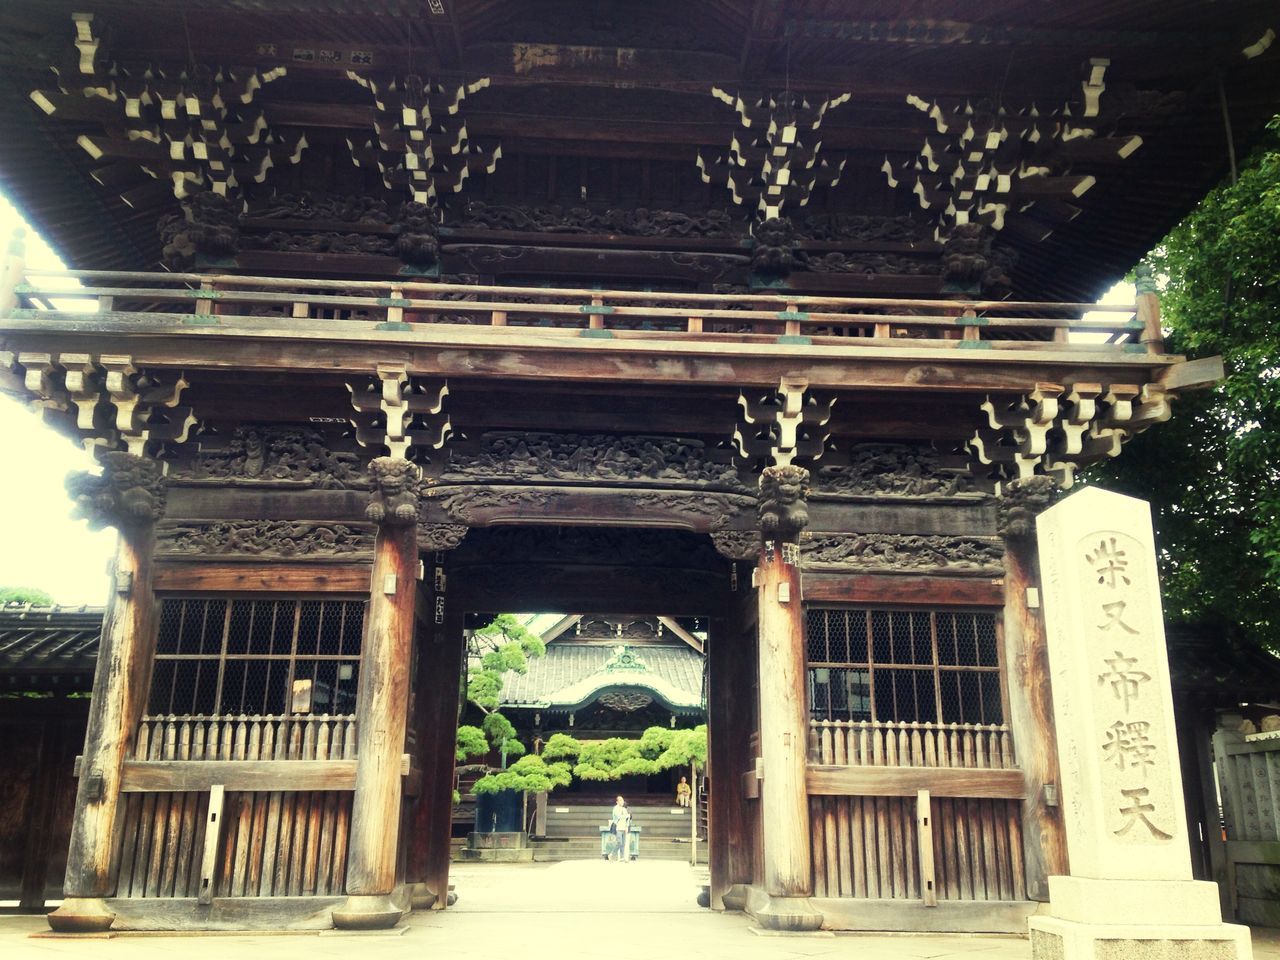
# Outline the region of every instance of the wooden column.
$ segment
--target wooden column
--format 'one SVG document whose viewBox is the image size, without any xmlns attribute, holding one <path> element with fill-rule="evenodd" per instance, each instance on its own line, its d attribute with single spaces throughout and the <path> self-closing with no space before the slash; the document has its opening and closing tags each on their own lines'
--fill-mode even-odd
<svg viewBox="0 0 1280 960">
<path fill-rule="evenodd" d="M 1059 802 L 1059 771 L 1045 626 L 1038 599 L 1040 583 L 1035 535 L 1035 515 L 1051 503 L 1055 489 L 1051 478 L 1039 477 L 1007 485 L 1000 499 L 1000 531 L 1005 540 L 1005 583 L 1004 638 L 1011 726 L 1017 761 L 1024 773 L 1026 794 L 1022 819 L 1027 898 L 1045 902 L 1049 901 L 1048 876 L 1069 874 L 1066 833 Z"/>
<path fill-rule="evenodd" d="M 61 932 L 99 932 L 108 929 L 115 917 L 103 900 L 116 892 L 112 860 L 121 811 L 120 786 L 123 763 L 131 750 L 146 696 L 154 634 L 154 601 L 151 579 L 154 525 L 163 513 L 165 496 L 160 463 L 114 450 L 101 455 L 103 475 L 78 474 L 68 478 L 68 489 L 77 502 L 77 512 L 89 520 L 92 529 L 114 524 L 119 531 L 110 595 L 103 624 L 89 713 L 65 878 L 63 904 L 47 918 L 53 930 Z"/>
<path fill-rule="evenodd" d="M 710 905 L 712 909 L 741 909 L 741 897 L 726 904 L 724 896 L 734 888 L 752 883 L 752 858 L 751 831 L 743 779 L 752 766 L 750 742 L 753 713 L 749 695 L 756 667 L 754 622 L 756 615 L 753 599 L 749 626 L 742 614 L 744 595 L 749 589 L 748 564 L 739 564 L 739 592 L 732 595 L 730 616 L 712 621 L 707 654 L 708 683 L 709 781 L 708 863 L 710 875 Z"/>
<path fill-rule="evenodd" d="M 761 479 L 759 510 L 763 541 L 756 570 L 758 594 L 758 653 L 760 740 L 763 775 L 761 788 L 764 858 L 764 890 L 769 903 L 751 911 L 766 928 L 795 931 L 818 929 L 823 918 L 807 903 L 812 887 L 808 802 L 806 787 L 807 735 L 806 658 L 798 538 L 809 517 L 803 498 L 809 472 L 794 466 L 766 467 Z"/>
<path fill-rule="evenodd" d="M 420 791 L 410 811 L 410 832 L 407 850 L 406 880 L 411 886 L 413 907 L 439 909 L 447 907 L 452 822 L 456 735 L 461 694 L 462 663 L 465 648 L 461 613 L 446 604 L 441 625 L 435 623 L 434 612 L 422 626 L 415 681 L 415 728 L 422 779 Z"/>
<path fill-rule="evenodd" d="M 369 463 L 376 489 L 365 515 L 377 525 L 370 599 L 366 615 L 357 698 L 357 767 L 349 845 L 345 904 L 333 910 L 334 925 L 346 929 L 374 929 L 393 926 L 403 915 L 406 904 L 392 901 L 397 883 L 397 860 L 402 793 L 402 759 L 405 745 L 418 567 L 417 536 L 417 467 L 402 458 L 381 457 Z"/>
</svg>

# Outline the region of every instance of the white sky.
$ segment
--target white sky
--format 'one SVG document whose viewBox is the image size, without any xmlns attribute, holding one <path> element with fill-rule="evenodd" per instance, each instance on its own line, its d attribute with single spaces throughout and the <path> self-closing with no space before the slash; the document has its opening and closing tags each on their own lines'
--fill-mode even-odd
<svg viewBox="0 0 1280 960">
<path fill-rule="evenodd" d="M 18 586 L 37 587 L 51 594 L 58 604 L 105 604 L 107 593 L 106 567 L 114 548 L 115 536 L 110 530 L 90 534 L 84 522 L 70 520 L 72 504 L 63 487 L 67 472 L 90 468 L 93 460 L 73 443 L 44 426 L 39 417 L 14 400 L 0 395 L 0 507 L 3 517 L 0 538 L 0 587 Z M 50 248 L 27 225 L 26 264 L 37 269 L 62 269 L 62 265 Z M 0 251 L 14 229 L 25 225 L 8 200 L 0 196 Z M 1132 284 L 1117 284 L 1100 301 L 1108 303 L 1133 302 L 1134 292 Z"/>
<path fill-rule="evenodd" d="M 0 394 L 0 538 L 0 587 L 21 586 L 42 588 L 60 604 L 105 604 L 108 586 L 106 568 L 114 549 L 115 535 L 110 530 L 90 534 L 84 521 L 71 521 L 71 502 L 64 489 L 64 478 L 69 471 L 92 467 L 92 458 L 71 441 L 52 431 L 18 401 Z M 47 245 L 28 228 L 26 262 L 37 269 L 60 269 L 62 265 Z M 24 224 L 7 200 L 0 196 L 0 249 L 6 247 L 11 232 Z"/>
</svg>

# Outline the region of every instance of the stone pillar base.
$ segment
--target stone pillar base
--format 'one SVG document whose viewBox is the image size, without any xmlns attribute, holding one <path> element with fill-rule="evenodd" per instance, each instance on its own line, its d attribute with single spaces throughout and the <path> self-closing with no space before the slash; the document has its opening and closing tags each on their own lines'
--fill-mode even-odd
<svg viewBox="0 0 1280 960">
<path fill-rule="evenodd" d="M 424 910 L 433 908 L 438 900 L 435 893 L 431 891 L 425 882 L 415 882 L 406 885 L 411 907 L 415 910 Z"/>
<path fill-rule="evenodd" d="M 59 933 L 100 933 L 108 930 L 115 919 L 115 914 L 106 905 L 104 900 L 99 898 L 89 898 L 67 897 L 56 910 L 47 915 L 47 920 L 51 929 Z"/>
<path fill-rule="evenodd" d="M 1253 960 L 1249 928 L 1221 922 L 1217 884 L 1202 881 L 1102 880 L 1073 877 L 1049 877 L 1050 901 L 1049 914 L 1032 917 L 1029 921 L 1033 960 Z"/>
<path fill-rule="evenodd" d="M 811 932 L 821 929 L 824 915 L 814 907 L 807 897 L 786 897 L 770 895 L 760 888 L 751 886 L 748 894 L 746 910 L 763 929 L 786 932 Z"/>
<path fill-rule="evenodd" d="M 344 903 L 331 911 L 335 928 L 350 930 L 369 930 L 390 928 L 400 921 L 406 911 L 394 901 L 391 895 L 352 895 Z"/>
</svg>

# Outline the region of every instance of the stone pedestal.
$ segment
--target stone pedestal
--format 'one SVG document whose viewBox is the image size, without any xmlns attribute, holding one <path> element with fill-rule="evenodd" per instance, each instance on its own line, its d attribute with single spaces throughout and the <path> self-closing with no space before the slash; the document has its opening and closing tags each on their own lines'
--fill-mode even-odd
<svg viewBox="0 0 1280 960">
<path fill-rule="evenodd" d="M 1250 958 L 1248 929 L 1222 923 L 1216 885 L 1192 880 L 1168 667 L 1149 507 L 1146 502 L 1088 487 L 1046 511 L 1037 521 L 1055 724 L 1060 751 L 1061 795 L 1072 876 L 1049 877 L 1049 913 L 1029 920 L 1035 960 Z"/>
<path fill-rule="evenodd" d="M 1101 880 L 1075 877 L 1051 877 L 1049 883 L 1052 916 L 1036 916 L 1029 920 L 1033 958 L 1048 960 L 1247 960 L 1252 956 L 1249 928 L 1239 925 L 1222 923 L 1216 883 L 1189 880 L 1161 881 Z"/>
</svg>

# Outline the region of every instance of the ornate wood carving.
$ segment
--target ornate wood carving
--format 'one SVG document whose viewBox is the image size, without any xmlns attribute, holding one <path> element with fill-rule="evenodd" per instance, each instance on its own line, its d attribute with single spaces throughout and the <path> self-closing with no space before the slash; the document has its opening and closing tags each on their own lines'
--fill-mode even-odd
<svg viewBox="0 0 1280 960">
<path fill-rule="evenodd" d="M 392 218 L 387 202 L 382 198 L 359 194 L 354 195 L 304 191 L 297 193 L 280 193 L 268 198 L 250 202 L 246 216 L 253 219 L 299 221 L 334 222 L 368 225 L 390 225 Z"/>
<path fill-rule="evenodd" d="M 1056 500 L 1061 491 L 1054 479 L 1047 476 L 1033 476 L 1023 480 L 1014 480 L 1004 485 L 997 501 L 997 529 L 1000 535 L 1007 540 L 1031 540 L 1036 532 L 1035 518 Z"/>
<path fill-rule="evenodd" d="M 759 553 L 760 537 L 757 531 L 726 531 L 722 530 L 711 533 L 711 538 L 717 553 L 730 560 L 737 561 L 754 561 Z"/>
<path fill-rule="evenodd" d="M 185 271 L 196 265 L 197 257 L 220 260 L 234 256 L 240 250 L 239 216 L 239 204 L 215 193 L 206 192 L 195 194 L 181 204 L 181 212 L 160 217 L 156 224 L 163 244 L 161 259 L 164 265 L 175 271 Z"/>
<path fill-rule="evenodd" d="M 495 522 L 510 521 L 629 523 L 649 518 L 678 523 L 693 530 L 708 531 L 723 529 L 739 514 L 754 502 L 750 496 L 724 493 L 689 493 L 667 490 L 628 490 L 541 486 L 523 487 L 501 486 L 468 486 L 433 489 L 427 493 L 451 519 L 470 526 L 485 526 Z"/>
<path fill-rule="evenodd" d="M 462 543 L 470 528 L 463 524 L 419 522 L 418 527 L 418 545 L 421 550 L 429 552 L 451 550 L 456 548 Z"/>
<path fill-rule="evenodd" d="M 545 234 L 609 234 L 648 237 L 689 238 L 746 238 L 746 222 L 733 220 L 725 211 L 714 208 L 696 212 L 654 209 L 644 207 L 597 209 L 581 206 L 564 207 L 558 204 L 500 204 L 471 199 L 446 209 L 445 226 L 453 228 L 480 228 L 493 230 Z"/>
<path fill-rule="evenodd" d="M 614 692 L 604 694 L 597 698 L 598 703 L 612 710 L 628 713 L 642 709 L 650 705 L 654 701 L 650 695 L 642 693 L 634 693 Z"/>
<path fill-rule="evenodd" d="M 1003 571 L 1003 545 L 997 538 L 880 534 L 819 534 L 800 543 L 802 563 L 806 569 L 822 570 L 930 572 L 963 573 L 997 576 Z"/>
<path fill-rule="evenodd" d="M 998 299 L 1009 295 L 1012 289 L 1010 274 L 1017 254 L 1002 245 L 995 244 L 991 230 L 979 223 L 967 223 L 954 226 L 947 234 L 943 245 L 942 276 L 944 283 L 966 292 L 979 292 L 984 296 Z"/>
<path fill-rule="evenodd" d="M 469 479 L 544 482 L 590 482 L 594 484 L 683 486 L 741 492 L 749 490 L 726 457 L 721 459 L 700 440 L 656 435 L 629 436 L 514 432 L 492 432 L 484 434 L 476 448 L 469 450 L 460 444 L 454 446 L 440 479 L 450 481 Z"/>
<path fill-rule="evenodd" d="M 163 465 L 155 460 L 119 451 L 105 451 L 98 455 L 102 468 L 101 476 L 86 472 L 71 473 L 67 478 L 66 487 L 74 503 L 75 516 L 87 520 L 92 530 L 107 526 L 130 528 L 144 527 L 156 523 L 163 515 L 166 504 L 166 493 L 163 476 Z"/>
<path fill-rule="evenodd" d="M 393 457 L 378 457 L 369 462 L 369 472 L 373 482 L 373 489 L 365 514 L 367 519 L 380 526 L 404 526 L 416 524 L 418 520 L 419 495 L 417 487 L 421 472 L 418 466 L 405 459 Z"/>
<path fill-rule="evenodd" d="M 792 216 L 799 239 L 821 241 L 851 241 L 861 243 L 906 244 L 917 245 L 927 250 L 935 249 L 932 226 L 910 215 L 890 216 L 878 216 L 830 212 Z"/>
<path fill-rule="evenodd" d="M 210 436 L 198 438 L 191 453 L 184 447 L 178 447 L 168 475 L 173 482 L 216 482 L 222 485 L 249 485 L 263 483 L 283 483 L 326 489 L 367 489 L 373 484 L 362 459 L 354 452 L 331 450 L 332 440 L 317 428 L 252 425 L 238 428 L 226 439 Z"/>
<path fill-rule="evenodd" d="M 599 270 L 602 263 L 609 263 L 611 272 L 625 271 L 637 276 L 680 277 L 707 283 L 715 283 L 742 273 L 750 261 L 745 255 L 718 253 L 651 250 L 586 249 L 579 251 L 585 262 L 592 261 Z M 464 243 L 445 243 L 442 248 L 447 268 L 478 274 L 501 274 L 515 271 L 546 270 L 551 273 L 555 266 L 542 255 L 554 258 L 555 264 L 563 264 L 563 249 L 545 247 Z"/>
<path fill-rule="evenodd" d="M 344 524 L 297 521 L 257 520 L 253 521 L 220 521 L 163 525 L 157 532 L 157 554 L 180 556 L 238 556 L 286 558 L 362 555 L 371 557 L 374 543 L 373 531 Z"/>
<path fill-rule="evenodd" d="M 809 520 L 808 510 L 805 498 L 809 472 L 801 467 L 788 465 L 766 467 L 761 474 L 759 498 L 757 510 L 762 538 L 767 542 L 797 543 Z"/>
<path fill-rule="evenodd" d="M 751 267 L 754 273 L 778 277 L 788 275 L 797 263 L 795 230 L 790 217 L 773 216 L 754 225 Z"/>
<path fill-rule="evenodd" d="M 848 449 L 845 463 L 826 463 L 816 468 L 812 488 L 812 496 L 848 496 L 865 497 L 888 496 L 919 497 L 945 497 L 974 492 L 974 482 L 962 455 L 956 458 L 961 462 L 951 465 L 945 456 L 929 446 L 898 444 L 855 444 Z"/>
</svg>

